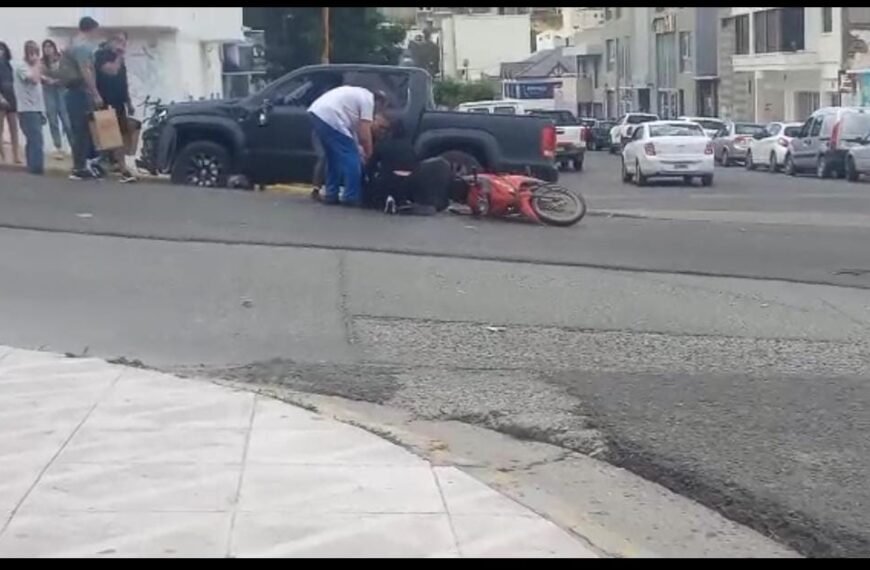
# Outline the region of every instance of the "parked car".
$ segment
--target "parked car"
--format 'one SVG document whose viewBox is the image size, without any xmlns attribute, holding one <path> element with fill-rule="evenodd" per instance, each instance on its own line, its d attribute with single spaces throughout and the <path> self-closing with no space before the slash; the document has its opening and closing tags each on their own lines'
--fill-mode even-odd
<svg viewBox="0 0 870 570">
<path fill-rule="evenodd" d="M 498 114 L 521 115 L 527 114 L 527 110 L 521 102 L 508 99 L 503 100 L 494 100 L 469 102 L 463 103 L 457 106 L 456 110 L 460 112 L 465 112 L 491 114 Z"/>
<path fill-rule="evenodd" d="M 705 187 L 713 184 L 714 170 L 713 145 L 698 123 L 685 121 L 656 121 L 642 124 L 635 128 L 632 137 L 622 150 L 622 176 L 623 182 L 635 181 L 638 186 L 644 186 L 651 177 L 682 177 L 686 183 L 690 183 L 697 176 Z"/>
<path fill-rule="evenodd" d="M 616 120 L 597 120 L 590 130 L 590 137 L 587 143 L 587 150 L 602 150 L 611 148 L 611 142 L 610 131 L 616 124 Z"/>
<path fill-rule="evenodd" d="M 611 154 L 615 154 L 622 149 L 624 145 L 631 139 L 633 132 L 636 126 L 644 123 L 660 120 L 657 115 L 646 113 L 628 113 L 618 119 L 616 124 L 610 131 L 611 144 L 610 149 Z"/>
<path fill-rule="evenodd" d="M 784 169 L 787 174 L 794 175 L 801 172 L 814 171 L 819 178 L 827 178 L 833 175 L 840 177 L 845 175 L 847 154 L 851 148 L 860 144 L 870 130 L 870 107 L 827 107 L 815 111 L 803 125 L 799 133 L 790 142 Z"/>
<path fill-rule="evenodd" d="M 800 133 L 802 123 L 793 123 L 773 122 L 766 125 L 764 132 L 756 135 L 750 143 L 750 147 L 744 162 L 747 170 L 753 170 L 760 165 L 766 166 L 771 173 L 778 172 L 784 164 L 791 140 Z"/>
<path fill-rule="evenodd" d="M 554 164 L 556 153 L 556 132 L 551 121 L 536 117 L 436 111 L 432 95 L 432 78 L 426 71 L 417 68 L 367 65 L 318 65 L 298 69 L 273 82 L 257 93 L 237 100 L 187 102 L 171 105 L 158 123 L 151 126 L 142 136 L 158 142 L 136 162 L 140 167 L 154 174 L 169 173 L 173 182 L 203 186 L 226 186 L 229 176 L 242 175 L 253 185 L 311 181 L 317 157 L 313 142 L 312 126 L 307 111 L 310 104 L 339 80 L 345 84 L 366 86 L 383 90 L 390 97 L 389 115 L 400 126 L 403 137 L 421 159 L 437 156 L 445 157 L 459 173 L 476 169 L 510 173 L 527 173 L 547 181 L 558 181 L 558 171 Z"/>
<path fill-rule="evenodd" d="M 760 124 L 745 122 L 726 121 L 725 126 L 713 137 L 714 149 L 714 156 L 717 162 L 723 166 L 730 166 L 735 163 L 744 161 L 752 140 L 756 136 L 765 132 L 764 126 Z"/>
<path fill-rule="evenodd" d="M 587 132 L 589 128 L 585 126 L 568 110 L 536 110 L 529 111 L 529 115 L 550 119 L 554 122 L 556 129 L 557 142 L 556 157 L 556 162 L 559 167 L 564 169 L 570 165 L 573 170 L 578 171 L 582 170 L 587 145 L 586 141 L 588 137 Z"/>
<path fill-rule="evenodd" d="M 859 180 L 860 176 L 870 174 L 870 131 L 860 144 L 849 149 L 846 159 L 845 170 L 845 175 L 848 180 L 854 182 Z"/>
<path fill-rule="evenodd" d="M 725 126 L 725 122 L 717 118 L 703 117 L 691 117 L 683 116 L 676 119 L 682 121 L 688 121 L 698 123 L 704 131 L 711 139 Z"/>
</svg>

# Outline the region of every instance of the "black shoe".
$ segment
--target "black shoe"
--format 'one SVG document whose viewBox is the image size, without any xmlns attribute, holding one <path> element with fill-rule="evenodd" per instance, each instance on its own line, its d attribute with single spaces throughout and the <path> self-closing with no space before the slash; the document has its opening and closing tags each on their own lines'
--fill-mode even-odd
<svg viewBox="0 0 870 570">
<path fill-rule="evenodd" d="M 74 170 L 69 174 L 69 179 L 74 181 L 89 180 L 94 179 L 93 174 L 88 170 Z"/>
</svg>

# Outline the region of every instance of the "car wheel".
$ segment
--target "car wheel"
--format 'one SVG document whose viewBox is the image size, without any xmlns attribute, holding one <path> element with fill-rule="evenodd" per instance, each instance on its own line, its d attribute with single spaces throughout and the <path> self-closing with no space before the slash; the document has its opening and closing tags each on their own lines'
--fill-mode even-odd
<svg viewBox="0 0 870 570">
<path fill-rule="evenodd" d="M 728 150 L 724 148 L 721 154 L 720 162 L 723 167 L 727 167 L 731 166 L 731 161 Z"/>
<path fill-rule="evenodd" d="M 746 170 L 751 171 L 755 169 L 755 165 L 753 159 L 751 151 L 748 151 L 746 156 L 745 159 L 745 165 L 744 165 Z"/>
<path fill-rule="evenodd" d="M 845 171 L 845 175 L 847 179 L 852 182 L 857 182 L 860 176 L 855 164 L 854 159 L 849 155 L 846 160 Z"/>
<path fill-rule="evenodd" d="M 831 170 L 828 164 L 824 155 L 820 155 L 817 160 L 816 172 L 816 176 L 821 179 L 829 178 L 831 174 Z"/>
<path fill-rule="evenodd" d="M 643 175 L 640 165 L 639 161 L 636 161 L 635 180 L 637 186 L 645 186 L 648 182 L 648 178 Z"/>
<path fill-rule="evenodd" d="M 797 171 L 792 157 L 790 154 L 786 156 L 784 168 L 785 173 L 790 176 L 797 176 Z"/>
<path fill-rule="evenodd" d="M 701 177 L 702 186 L 707 187 L 708 187 L 712 186 L 714 178 L 712 174 L 708 174 Z"/>
<path fill-rule="evenodd" d="M 481 163 L 472 155 L 463 151 L 451 150 L 441 154 L 440 157 L 450 163 L 453 173 L 458 176 L 470 175 L 476 171 L 480 172 L 482 169 Z"/>
<path fill-rule="evenodd" d="M 769 159 L 768 170 L 772 173 L 777 173 L 779 170 L 779 168 L 775 152 L 771 152 Z"/>
<path fill-rule="evenodd" d="M 623 183 L 627 183 L 631 182 L 633 177 L 631 173 L 628 172 L 626 167 L 624 157 L 621 162 L 622 170 L 622 179 Z"/>
<path fill-rule="evenodd" d="M 177 156 L 172 169 L 171 176 L 172 183 L 186 185 L 215 188 L 226 187 L 229 176 L 230 162 L 230 154 L 224 146 L 210 141 L 195 141 L 185 146 Z"/>
<path fill-rule="evenodd" d="M 583 166 L 584 160 L 583 156 L 575 157 L 572 161 L 572 169 L 577 172 L 579 172 L 583 170 Z"/>
</svg>

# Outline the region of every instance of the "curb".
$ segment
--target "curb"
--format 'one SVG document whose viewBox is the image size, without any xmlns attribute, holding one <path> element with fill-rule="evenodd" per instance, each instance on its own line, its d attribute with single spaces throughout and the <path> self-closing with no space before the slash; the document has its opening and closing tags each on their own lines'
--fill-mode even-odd
<svg viewBox="0 0 870 570">
<path fill-rule="evenodd" d="M 269 194 L 288 195 L 308 195 L 311 191 L 310 185 L 298 185 L 280 184 L 267 187 L 262 191 Z M 145 174 L 138 172 L 136 174 L 139 181 L 152 184 L 173 185 L 168 177 Z M 58 178 L 65 178 L 69 173 L 68 169 L 59 167 L 57 164 L 46 164 L 45 170 L 43 175 Z M 0 171 L 27 173 L 26 166 L 6 163 L 0 163 Z"/>
</svg>

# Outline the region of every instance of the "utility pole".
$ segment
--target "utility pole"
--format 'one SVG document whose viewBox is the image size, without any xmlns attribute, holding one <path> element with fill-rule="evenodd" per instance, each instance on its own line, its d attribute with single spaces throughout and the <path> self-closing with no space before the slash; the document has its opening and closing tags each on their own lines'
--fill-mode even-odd
<svg viewBox="0 0 870 570">
<path fill-rule="evenodd" d="M 323 45 L 322 58 L 321 60 L 323 64 L 330 64 L 330 7 L 322 7 L 322 20 L 324 41 Z"/>
</svg>

